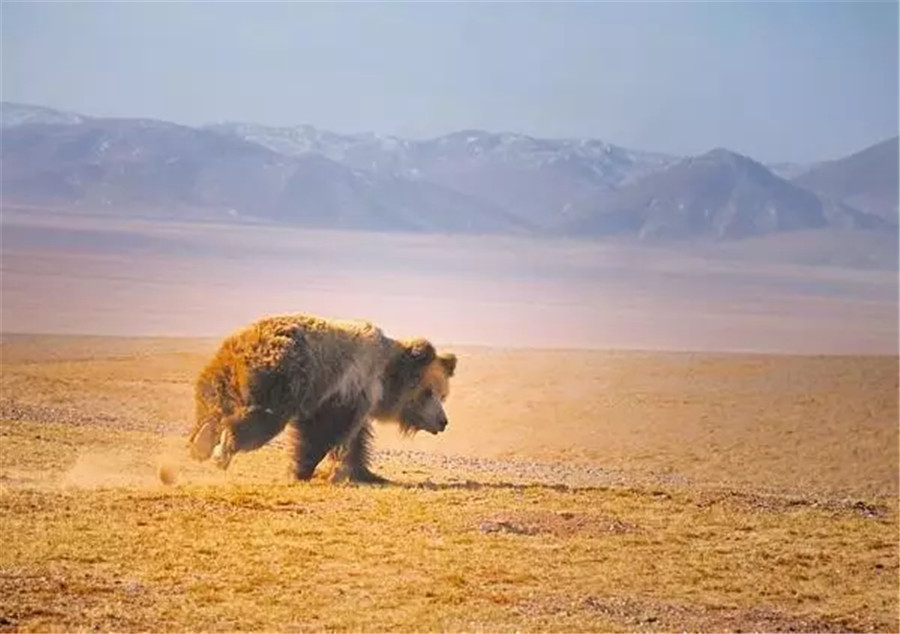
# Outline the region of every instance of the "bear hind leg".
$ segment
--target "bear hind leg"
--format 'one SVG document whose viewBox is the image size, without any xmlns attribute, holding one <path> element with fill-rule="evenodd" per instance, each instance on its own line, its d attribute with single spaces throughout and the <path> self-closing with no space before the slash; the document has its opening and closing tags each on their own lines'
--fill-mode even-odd
<svg viewBox="0 0 900 634">
<path fill-rule="evenodd" d="M 199 426 L 189 439 L 189 449 L 191 457 L 196 460 L 201 462 L 209 459 L 212 455 L 218 440 L 217 435 L 217 431 L 215 423 L 209 421 Z"/>
<path fill-rule="evenodd" d="M 195 423 L 188 441 L 189 452 L 192 458 L 201 462 L 210 458 L 219 439 L 221 428 L 219 424 L 226 416 L 222 409 L 223 404 L 208 393 L 208 389 L 204 387 L 197 390 L 196 403 Z M 230 407 L 230 403 L 224 404 Z"/>
<path fill-rule="evenodd" d="M 217 466 L 222 469 L 226 469 L 235 453 L 252 451 L 261 447 L 277 436 L 285 427 L 287 423 L 287 418 L 270 410 L 257 407 L 252 407 L 241 410 L 236 414 L 223 419 L 223 429 L 218 443 L 212 451 L 212 455 Z"/>
</svg>

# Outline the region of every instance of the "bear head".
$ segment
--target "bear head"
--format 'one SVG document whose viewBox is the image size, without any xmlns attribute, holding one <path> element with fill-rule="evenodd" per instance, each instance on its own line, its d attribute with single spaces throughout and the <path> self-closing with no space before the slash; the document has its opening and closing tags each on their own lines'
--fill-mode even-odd
<svg viewBox="0 0 900 634">
<path fill-rule="evenodd" d="M 423 339 L 414 339 L 400 343 L 398 352 L 388 364 L 383 377 L 381 401 L 372 414 L 378 420 L 396 422 L 404 433 L 413 433 L 422 430 L 436 435 L 449 425 L 443 404 L 449 393 L 449 380 L 454 374 L 457 362 L 456 356 L 452 354 L 438 354 L 431 343 Z"/>
</svg>

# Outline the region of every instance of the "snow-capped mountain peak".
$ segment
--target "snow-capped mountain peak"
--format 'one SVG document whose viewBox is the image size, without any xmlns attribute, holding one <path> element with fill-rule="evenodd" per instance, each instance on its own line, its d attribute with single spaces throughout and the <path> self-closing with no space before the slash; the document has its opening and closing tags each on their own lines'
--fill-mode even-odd
<svg viewBox="0 0 900 634">
<path fill-rule="evenodd" d="M 67 112 L 45 107 L 7 102 L 0 102 L 0 128 L 5 128 L 33 124 L 64 125 L 75 125 L 83 122 L 86 118 L 75 113 Z"/>
</svg>

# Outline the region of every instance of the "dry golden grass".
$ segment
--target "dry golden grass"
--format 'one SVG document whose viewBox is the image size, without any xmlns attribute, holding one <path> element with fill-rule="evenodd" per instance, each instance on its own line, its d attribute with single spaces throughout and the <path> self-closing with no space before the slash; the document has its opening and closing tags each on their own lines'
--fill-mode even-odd
<svg viewBox="0 0 900 634">
<path fill-rule="evenodd" d="M 181 432 L 191 420 L 190 383 L 215 341 L 122 340 L 4 337 L 0 435 L 0 629 L 12 631 L 234 631 L 747 631 L 894 631 L 898 630 L 897 358 L 792 357 L 463 349 L 450 403 L 451 428 L 443 435 L 406 441 L 381 433 L 376 469 L 396 482 L 383 488 L 287 482 L 284 455 L 276 445 L 238 457 L 227 474 L 186 460 Z M 177 471 L 178 483 L 166 487 L 156 479 L 160 464 Z"/>
<path fill-rule="evenodd" d="M 382 447 L 482 457 L 598 465 L 631 474 L 668 474 L 700 484 L 804 493 L 898 495 L 898 365 L 896 357 L 785 356 L 639 352 L 503 350 L 482 348 L 453 348 L 461 359 L 448 404 L 451 426 L 439 438 L 421 434 L 411 441 L 383 428 L 379 440 Z M 182 433 L 193 416 L 192 382 L 218 341 L 185 339 L 122 339 L 13 336 L 3 340 L 1 385 L 3 403 L 14 403 L 24 417 L 31 407 L 54 410 L 53 416 L 123 428 Z"/>
</svg>

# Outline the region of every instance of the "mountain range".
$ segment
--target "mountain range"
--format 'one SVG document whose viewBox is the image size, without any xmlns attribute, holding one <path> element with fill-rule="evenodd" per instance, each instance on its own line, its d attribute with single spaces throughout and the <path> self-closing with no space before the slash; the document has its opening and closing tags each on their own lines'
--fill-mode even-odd
<svg viewBox="0 0 900 634">
<path fill-rule="evenodd" d="M 594 237 L 619 236 L 642 240 L 732 240 L 822 228 L 895 234 L 898 222 L 898 143 L 896 137 L 844 158 L 807 166 L 784 164 L 768 166 L 726 149 L 715 149 L 700 156 L 684 157 L 631 150 L 593 139 L 542 139 L 520 134 L 466 130 L 423 141 L 365 134 L 339 134 L 304 125 L 280 128 L 241 123 L 191 127 L 156 120 L 97 118 L 35 106 L 4 102 L 0 108 L 0 181 L 3 205 L 77 209 L 128 215 L 274 223 L 310 227 L 388 231 L 512 234 Z"/>
</svg>

